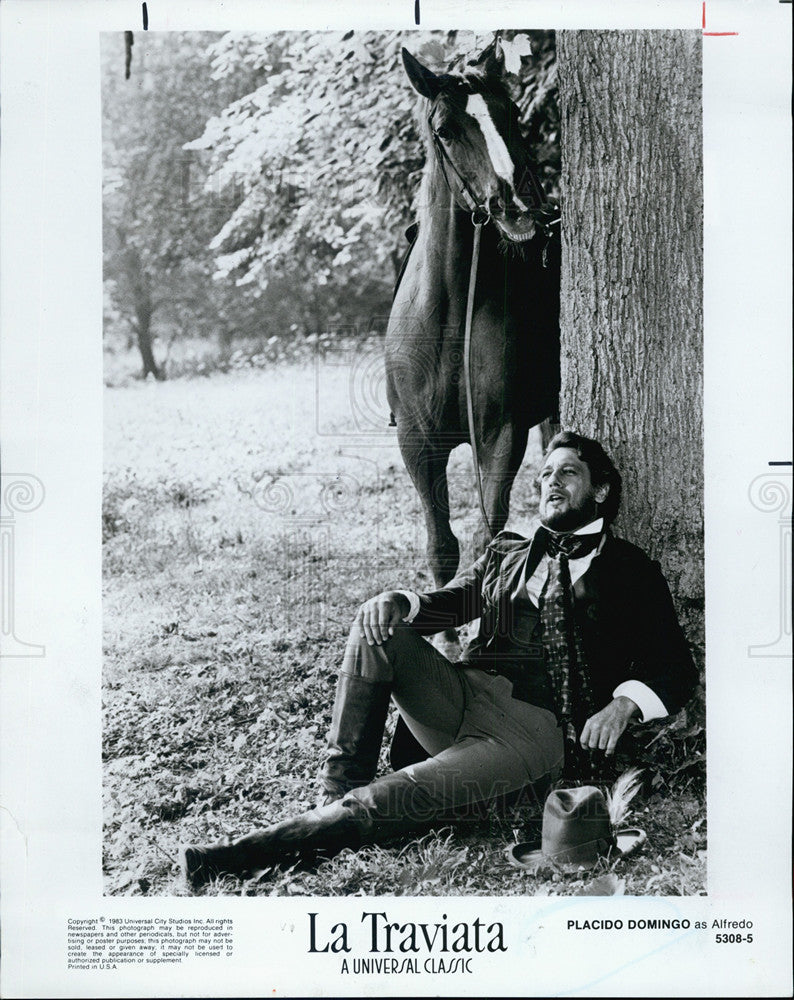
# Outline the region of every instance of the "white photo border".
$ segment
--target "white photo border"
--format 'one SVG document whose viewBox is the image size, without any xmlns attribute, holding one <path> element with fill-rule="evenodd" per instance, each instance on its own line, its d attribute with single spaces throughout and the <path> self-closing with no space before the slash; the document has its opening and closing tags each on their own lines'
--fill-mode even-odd
<svg viewBox="0 0 794 1000">
<path fill-rule="evenodd" d="M 488 4 L 421 1 L 421 28 L 695 28 L 707 17 L 703 49 L 705 232 L 705 477 L 709 892 L 705 898 L 306 899 L 298 898 L 111 899 L 102 897 L 100 775 L 102 390 L 101 194 L 99 32 L 141 28 L 141 4 L 88 0 L 5 0 L 2 6 L 2 191 L 1 276 L 3 476 L 34 476 L 44 493 L 16 518 L 13 587 L 16 635 L 43 651 L 26 656 L 2 656 L 2 866 L 3 992 L 8 996 L 365 995 L 780 995 L 791 990 L 790 803 L 791 773 L 791 625 L 783 610 L 790 581 L 785 526 L 791 512 L 791 466 L 768 464 L 791 460 L 791 5 L 763 0 L 687 0 L 640 5 L 630 0 L 499 3 L 498 16 Z M 308 953 L 308 913 L 360 928 L 362 911 L 387 911 L 391 920 L 503 921 L 509 952 L 475 956 L 472 973 L 343 976 L 338 956 Z M 230 917 L 235 921 L 235 958 L 229 961 L 66 973 L 66 920 L 97 916 Z M 411 27 L 415 2 L 265 4 L 155 1 L 148 3 L 149 30 Z M 717 945 L 714 932 L 570 932 L 568 919 L 628 919 L 753 920 L 753 945 Z"/>
</svg>

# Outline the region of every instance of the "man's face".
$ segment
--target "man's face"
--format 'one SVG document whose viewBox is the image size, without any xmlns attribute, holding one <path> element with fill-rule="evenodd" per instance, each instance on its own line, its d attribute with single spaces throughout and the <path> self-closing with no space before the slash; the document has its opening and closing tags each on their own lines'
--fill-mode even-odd
<svg viewBox="0 0 794 1000">
<path fill-rule="evenodd" d="M 597 504 L 603 502 L 609 491 L 608 484 L 593 488 L 589 468 L 572 448 L 557 448 L 548 455 L 540 472 L 540 506 L 539 511 L 542 524 L 553 531 L 567 531 L 574 530 L 592 521 L 597 515 Z"/>
</svg>

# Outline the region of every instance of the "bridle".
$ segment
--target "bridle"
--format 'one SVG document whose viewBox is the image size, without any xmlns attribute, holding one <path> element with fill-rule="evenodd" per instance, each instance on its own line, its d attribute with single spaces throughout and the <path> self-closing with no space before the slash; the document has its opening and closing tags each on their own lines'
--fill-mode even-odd
<svg viewBox="0 0 794 1000">
<path fill-rule="evenodd" d="M 473 225 L 485 225 L 491 218 L 491 214 L 484 199 L 478 199 L 466 180 L 457 168 L 449 156 L 438 132 L 432 125 L 428 116 L 428 124 L 445 182 L 451 194 L 455 197 L 456 193 L 451 183 L 447 171 L 447 167 L 454 173 L 460 186 L 459 194 L 466 204 L 466 208 L 471 212 Z"/>
<path fill-rule="evenodd" d="M 471 383 L 471 332 L 481 234 L 482 228 L 493 218 L 485 199 L 477 197 L 450 157 L 437 130 L 433 126 L 428 114 L 427 123 L 446 185 L 455 201 L 460 195 L 471 215 L 471 221 L 474 228 L 472 254 L 468 286 L 464 333 L 463 370 L 469 429 L 469 441 L 472 453 L 480 512 L 489 537 L 493 539 L 494 533 L 485 508 L 475 430 L 473 399 Z M 529 171 L 532 204 L 527 211 L 537 226 L 543 230 L 547 240 L 542 253 L 543 266 L 547 267 L 547 251 L 554 234 L 554 227 L 560 224 L 561 216 L 557 210 L 550 212 L 544 208 L 547 204 L 542 187 L 533 172 Z M 457 193 L 450 182 L 448 168 L 453 172 L 460 186 Z"/>
<path fill-rule="evenodd" d="M 493 218 L 485 198 L 478 198 L 467 181 L 452 161 L 437 130 L 433 127 L 430 114 L 426 120 L 446 185 L 453 197 L 460 196 L 465 203 L 467 210 L 471 213 L 472 223 L 475 227 L 484 225 Z M 554 227 L 560 224 L 561 216 L 557 210 L 547 202 L 542 186 L 533 171 L 527 169 L 531 189 L 530 194 L 531 204 L 527 211 L 537 226 L 542 229 L 548 241 L 554 236 Z M 450 181 L 448 170 L 452 171 L 459 185 L 457 193 Z"/>
</svg>

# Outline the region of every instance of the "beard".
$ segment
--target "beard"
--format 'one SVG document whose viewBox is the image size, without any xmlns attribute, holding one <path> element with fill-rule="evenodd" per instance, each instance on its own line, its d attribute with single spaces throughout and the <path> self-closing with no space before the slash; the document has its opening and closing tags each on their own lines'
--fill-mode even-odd
<svg viewBox="0 0 794 1000">
<path fill-rule="evenodd" d="M 563 509 L 551 508 L 546 507 L 546 512 L 540 518 L 542 525 L 553 532 L 568 532 L 573 531 L 589 523 L 598 516 L 598 506 L 594 496 L 590 496 L 575 506 L 568 506 Z"/>
</svg>

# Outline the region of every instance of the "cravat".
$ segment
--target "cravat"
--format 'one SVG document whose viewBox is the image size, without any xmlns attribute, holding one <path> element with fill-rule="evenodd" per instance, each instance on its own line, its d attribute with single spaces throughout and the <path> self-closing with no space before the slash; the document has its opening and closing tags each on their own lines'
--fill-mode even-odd
<svg viewBox="0 0 794 1000">
<path fill-rule="evenodd" d="M 546 550 L 549 556 L 553 557 L 561 553 L 569 559 L 574 558 L 580 558 L 588 554 L 596 548 L 601 541 L 602 533 L 578 534 L 563 534 L 551 532 L 547 529 L 543 529 L 546 541 Z"/>
<path fill-rule="evenodd" d="M 600 534 L 579 535 L 546 533 L 546 550 L 549 556 L 549 570 L 540 601 L 540 618 L 542 626 L 544 651 L 557 707 L 557 713 L 567 744 L 566 757 L 576 748 L 577 729 L 593 712 L 593 701 L 583 644 L 573 615 L 573 596 L 568 558 L 578 558 L 593 550 L 600 541 Z"/>
</svg>

